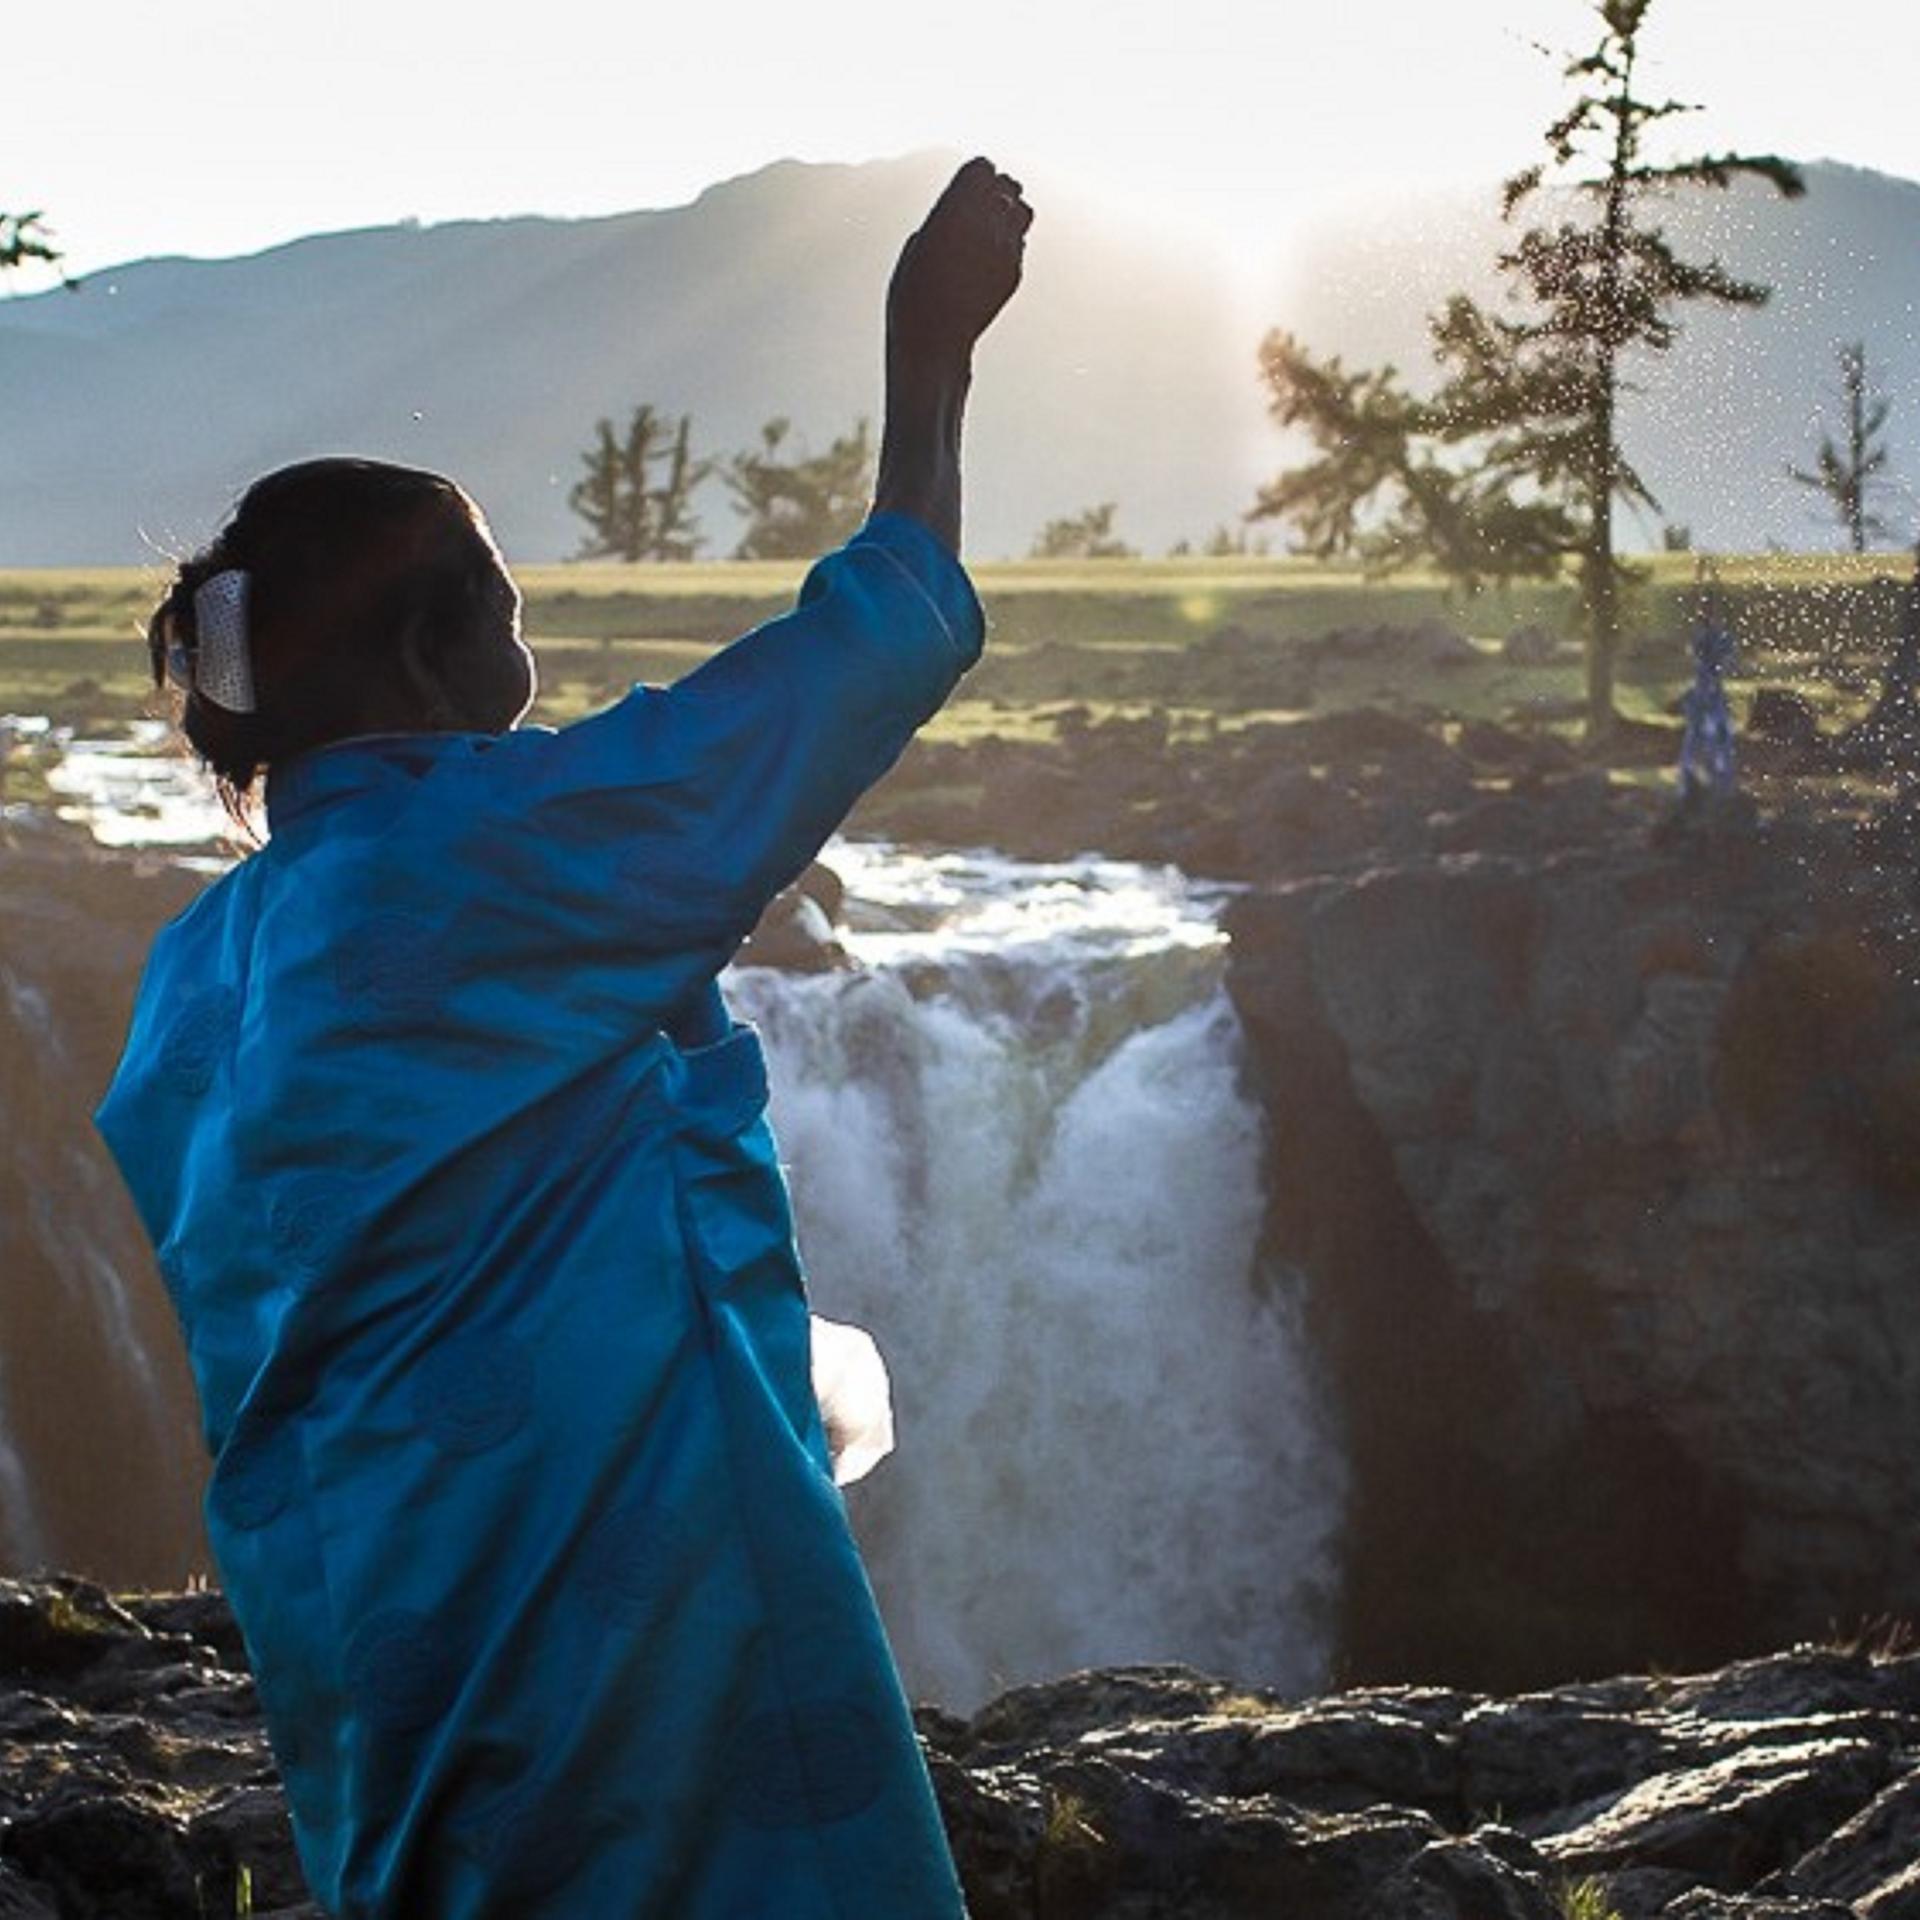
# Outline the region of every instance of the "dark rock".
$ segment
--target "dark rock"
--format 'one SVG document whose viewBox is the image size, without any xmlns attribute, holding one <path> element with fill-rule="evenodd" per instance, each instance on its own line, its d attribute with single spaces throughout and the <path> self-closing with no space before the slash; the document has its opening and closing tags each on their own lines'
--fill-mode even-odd
<svg viewBox="0 0 1920 1920">
<path fill-rule="evenodd" d="M 794 884 L 796 890 L 813 900 L 822 910 L 831 924 L 836 927 L 843 925 L 846 893 L 845 883 L 837 871 L 824 861 L 814 860 Z"/>
<path fill-rule="evenodd" d="M 1461 1797 L 1469 1811 L 1481 1817 L 1523 1818 L 1566 1805 L 1579 1805 L 1620 1791 L 1698 1750 L 1693 1740 L 1677 1737 L 1652 1716 L 1596 1708 L 1583 1700 L 1553 1693 L 1490 1702 L 1469 1711 L 1460 1722 L 1459 1741 Z"/>
<path fill-rule="evenodd" d="M 1793 1864 L 1783 1876 L 1783 1887 L 1796 1894 L 1850 1903 L 1879 1892 L 1887 1896 L 1894 1883 L 1920 1865 L 1914 1859 L 1915 1835 L 1920 1832 L 1920 1775 L 1906 1774 L 1884 1789 L 1876 1798 Z M 1912 1890 L 1920 1913 L 1920 1882 Z"/>
<path fill-rule="evenodd" d="M 1559 637 L 1549 629 L 1539 624 L 1522 624 L 1512 629 L 1502 643 L 1502 657 L 1508 664 L 1530 666 L 1551 664 L 1561 656 L 1563 649 Z"/>
<path fill-rule="evenodd" d="M 24 1880 L 10 1868 L 0 1864 L 0 1920 L 60 1920 L 57 1911 L 46 1892 Z"/>
<path fill-rule="evenodd" d="M 927 1737 L 929 1766 L 951 1846 L 962 1875 L 971 1920 L 1028 1920 L 1039 1912 L 1035 1888 L 1039 1860 L 1050 1831 L 1059 1839 L 1072 1830 L 1071 1811 L 1049 1803 L 1038 1781 L 1015 1765 L 963 1766 L 933 1736 Z"/>
<path fill-rule="evenodd" d="M 1477 767 L 1488 771 L 1504 772 L 1532 764 L 1535 751 L 1533 741 L 1527 736 L 1489 721 L 1474 719 L 1461 723 L 1456 739 L 1457 749 Z"/>
<path fill-rule="evenodd" d="M 153 1632 L 185 1639 L 209 1650 L 218 1661 L 231 1668 L 244 1668 L 246 1658 L 244 1643 L 229 1607 L 218 1590 L 210 1587 L 179 1593 L 122 1595 L 124 1609 Z"/>
<path fill-rule="evenodd" d="M 1822 745 L 1822 739 L 1816 709 L 1806 696 L 1794 690 L 1776 687 L 1755 688 L 1748 710 L 1747 730 L 1753 736 L 1798 753 L 1814 752 Z"/>
<path fill-rule="evenodd" d="M 303 1902 L 307 1896 L 306 1883 L 299 1867 L 284 1798 L 277 1783 L 270 1785 L 250 1785 L 218 1799 L 190 1825 L 189 1840 L 203 1883 L 233 1885 L 244 1868 L 254 1909 L 264 1913 Z"/>
<path fill-rule="evenodd" d="M 1600 1889 L 1604 1902 L 1604 1920 L 1658 1920 L 1672 1902 L 1695 1890 L 1688 1875 L 1665 1868 L 1630 1868 L 1617 1873 L 1578 1880 L 1562 1878 L 1561 1886 L 1587 1885 Z"/>
<path fill-rule="evenodd" d="M 1866 1740 L 1835 1739 L 1782 1747 L 1755 1747 L 1706 1766 L 1644 1778 L 1590 1818 L 1541 1842 L 1543 1852 L 1571 1873 L 1589 1873 L 1633 1865 L 1671 1867 L 1717 1889 L 1740 1892 L 1793 1860 L 1861 1808 L 1885 1783 L 1893 1762 L 1885 1750 Z"/>
<path fill-rule="evenodd" d="M 184 1920 L 203 1911 L 203 1889 L 183 1826 L 132 1798 L 87 1793 L 55 1795 L 46 1804 L 15 1816 L 0 1839 L 0 1854 L 23 1874 L 47 1890 L 62 1914 L 115 1916 L 117 1920 Z"/>
<path fill-rule="evenodd" d="M 1787 1898 L 1739 1897 L 1698 1889 L 1683 1895 L 1662 1910 L 1662 1920 L 1854 1920 L 1854 1909 L 1835 1903 Z"/>
<path fill-rule="evenodd" d="M 1856 1902 L 1852 1909 L 1857 1920 L 1920 1920 L 1920 1861 L 1916 1861 L 1892 1875 L 1888 1880 Z"/>
<path fill-rule="evenodd" d="M 782 892 L 769 904 L 746 943 L 736 955 L 736 965 L 805 973 L 848 970 L 854 963 L 834 930 L 833 921 L 815 893 L 798 884 Z"/>
<path fill-rule="evenodd" d="M 1413 659 L 1427 665 L 1445 668 L 1480 663 L 1479 651 L 1465 634 L 1439 618 L 1431 618 L 1418 624 L 1409 634 L 1406 650 Z"/>
<path fill-rule="evenodd" d="M 974 1920 L 1271 1920 L 1561 1920 L 1573 1884 L 1589 1877 L 1621 1920 L 1690 1913 L 1698 1920 L 1914 1920 L 1911 1862 L 1920 1843 L 1920 1728 L 1910 1661 L 1798 1651 L 1674 1681 L 1619 1677 L 1504 1701 L 1446 1688 L 1381 1687 L 1288 1702 L 1177 1666 L 1086 1672 L 1013 1691 L 966 1719 L 923 1707 L 916 1716 Z M 254 1913 L 322 1920 L 305 1891 L 247 1675 L 235 1665 L 203 1666 L 197 1687 L 173 1687 L 153 1648 L 235 1644 L 217 1594 L 132 1596 L 118 1606 L 80 1582 L 11 1582 L 0 1593 L 42 1623 L 0 1695 L 0 1920 L 76 1915 L 188 1920 L 236 1911 L 244 1879 Z M 108 1710 L 79 1698 L 103 1670 L 150 1675 L 158 1690 Z"/>
<path fill-rule="evenodd" d="M 69 1681 L 146 1634 L 139 1622 L 92 1583 L 61 1575 L 46 1584 L 0 1583 L 0 1682 L 31 1674 Z"/>
<path fill-rule="evenodd" d="M 1232 1691 L 1227 1684 L 1182 1666 L 1170 1665 L 1082 1671 L 1052 1680 L 1008 1690 L 983 1708 L 965 1728 L 963 1754 L 989 1756 L 1000 1751 L 1030 1746 L 1047 1739 L 1077 1738 L 1085 1734 L 1128 1726 L 1142 1719 L 1206 1715 Z"/>
<path fill-rule="evenodd" d="M 1398 1920 L 1563 1920 L 1563 1906 L 1548 1890 L 1545 1863 L 1520 1836 L 1495 1830 L 1485 1830 L 1465 1839 L 1442 1839 L 1428 1845 L 1380 1888 L 1374 1912 L 1393 1915 Z"/>
</svg>

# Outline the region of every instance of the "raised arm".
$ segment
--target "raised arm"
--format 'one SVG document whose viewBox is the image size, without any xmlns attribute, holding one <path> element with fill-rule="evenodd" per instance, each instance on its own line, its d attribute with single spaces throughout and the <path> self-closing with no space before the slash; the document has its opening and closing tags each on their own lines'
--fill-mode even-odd
<svg viewBox="0 0 1920 1920">
<path fill-rule="evenodd" d="M 528 728 L 505 734 L 473 765 L 500 800 L 479 810 L 498 823 L 493 868 L 504 875 L 521 859 L 528 884 L 493 896 L 498 951 L 535 946 L 567 965 L 577 993 L 592 996 L 586 967 L 605 961 L 610 1005 L 637 950 L 673 952 L 690 975 L 715 968 L 942 703 L 982 648 L 984 615 L 957 557 L 960 510 L 959 438 L 974 343 L 1017 287 L 1029 213 L 1016 184 L 979 159 L 962 167 L 903 250 L 887 293 L 887 414 L 872 516 L 858 534 L 811 569 L 793 610 L 753 630 L 667 689 L 639 687 L 608 710 L 555 732 Z"/>
<path fill-rule="evenodd" d="M 1018 183 L 979 157 L 961 167 L 901 253 L 889 287 L 886 318 L 885 415 L 873 511 L 906 513 L 928 527 L 952 552 L 959 550 L 961 513 L 960 440 L 975 343 L 1019 285 L 1025 234 L 1033 218 Z"/>
</svg>

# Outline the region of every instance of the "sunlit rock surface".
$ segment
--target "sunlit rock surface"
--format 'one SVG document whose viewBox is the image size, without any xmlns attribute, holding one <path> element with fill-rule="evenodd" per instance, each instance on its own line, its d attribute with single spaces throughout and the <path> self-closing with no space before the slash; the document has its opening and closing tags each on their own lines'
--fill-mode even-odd
<svg viewBox="0 0 1920 1920">
<path fill-rule="evenodd" d="M 1532 1920 L 1609 1912 L 1637 1920 L 1907 1920 L 1920 1911 L 1920 1656 L 1802 1648 L 1698 1676 L 1614 1679 L 1507 1698 L 1437 1688 L 1371 1688 L 1293 1701 L 1171 1666 L 1085 1672 L 1003 1695 L 966 1721 L 925 1707 L 919 1721 L 975 1920 Z M 0 1583 L 0 1914 L 19 1920 L 185 1920 L 249 1910 L 281 1920 L 321 1920 L 305 1893 L 237 1634 L 217 1593 L 109 1596 L 87 1582 L 54 1578 Z"/>
</svg>

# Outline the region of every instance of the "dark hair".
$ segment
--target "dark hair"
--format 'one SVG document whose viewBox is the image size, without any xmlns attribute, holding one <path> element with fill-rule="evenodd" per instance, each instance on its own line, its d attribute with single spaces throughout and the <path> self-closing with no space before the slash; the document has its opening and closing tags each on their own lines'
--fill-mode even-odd
<svg viewBox="0 0 1920 1920">
<path fill-rule="evenodd" d="M 256 711 L 234 713 L 194 691 L 176 690 L 175 719 L 186 741 L 212 776 L 231 818 L 248 828 L 258 777 L 275 762 L 363 729 L 370 691 L 400 674 L 402 642 L 410 637 L 430 666 L 456 674 L 461 651 L 515 631 L 520 600 L 478 508 L 458 485 L 437 474 L 369 460 L 331 457 L 284 468 L 254 483 L 210 545 L 177 565 L 175 578 L 150 619 L 146 635 L 155 686 L 166 686 L 169 647 L 196 657 L 195 593 L 208 578 L 232 568 L 248 574 L 247 622 Z"/>
</svg>

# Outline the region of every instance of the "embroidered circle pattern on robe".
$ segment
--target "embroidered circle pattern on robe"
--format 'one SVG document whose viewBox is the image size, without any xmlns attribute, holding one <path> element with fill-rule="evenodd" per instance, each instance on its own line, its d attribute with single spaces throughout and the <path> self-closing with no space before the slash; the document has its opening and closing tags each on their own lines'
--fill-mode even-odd
<svg viewBox="0 0 1920 1920">
<path fill-rule="evenodd" d="M 441 996 L 438 957 L 439 937 L 433 925 L 417 915 L 388 910 L 371 916 L 343 933 L 333 963 L 335 984 L 342 997 L 380 1015 L 400 1019 L 419 1018 L 434 1011 Z"/>
<path fill-rule="evenodd" d="M 595 1521 L 582 1542 L 579 1577 L 580 1590 L 589 1603 L 613 1619 L 630 1621 L 644 1615 L 659 1593 L 662 1556 L 659 1545 L 662 1516 L 646 1502 L 635 1498 L 609 1509 Z"/>
<path fill-rule="evenodd" d="M 348 1201 L 349 1182 L 336 1175 L 319 1173 L 294 1176 L 280 1186 L 268 1206 L 269 1237 L 277 1253 L 283 1258 L 296 1282 L 310 1280 L 323 1270 L 338 1239 L 338 1223 Z"/>
<path fill-rule="evenodd" d="M 292 1494 L 300 1471 L 300 1444 L 297 1429 L 284 1418 L 229 1444 L 220 1461 L 213 1490 L 216 1506 L 232 1526 L 251 1531 L 264 1527 L 282 1511 Z"/>
<path fill-rule="evenodd" d="M 375 1726 L 398 1731 L 420 1727 L 436 1718 L 455 1689 L 456 1667 L 443 1635 L 425 1615 L 405 1609 L 388 1609 L 369 1617 L 350 1637 L 346 1657 L 348 1680 L 362 1715 Z"/>
<path fill-rule="evenodd" d="M 741 1790 L 740 1815 L 750 1824 L 771 1829 L 848 1819 L 873 1803 L 882 1789 L 890 1763 L 882 1728 L 864 1707 L 849 1699 L 826 1699 L 757 1713 L 742 1723 L 733 1741 L 731 1770 Z"/>
<path fill-rule="evenodd" d="M 224 984 L 200 990 L 187 999 L 167 1031 L 159 1049 L 158 1072 L 182 1093 L 198 1096 L 208 1092 L 221 1061 L 229 1054 L 237 1035 L 241 1000 L 236 988 Z"/>
<path fill-rule="evenodd" d="M 417 1423 L 440 1449 L 458 1456 L 478 1454 L 504 1443 L 525 1423 L 533 1407 L 535 1365 L 526 1347 L 501 1335 L 476 1331 L 457 1336 L 431 1352 L 420 1366 L 412 1390 L 412 1412 Z"/>
<path fill-rule="evenodd" d="M 490 1888 L 497 1896 L 529 1899 L 552 1891 L 574 1871 L 587 1848 L 587 1821 L 580 1796 L 561 1793 L 551 1781 L 537 1775 L 522 1779 L 483 1800 L 455 1826 L 460 1846 L 486 1871 Z"/>
</svg>

